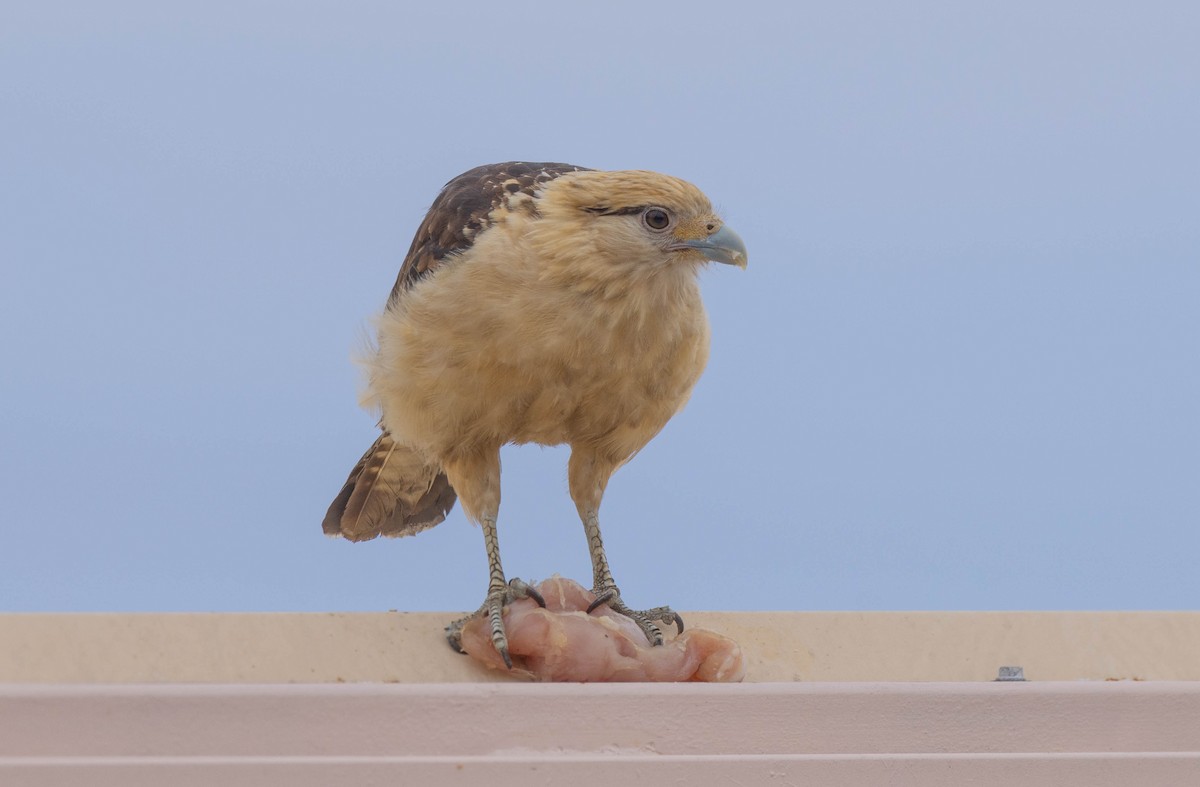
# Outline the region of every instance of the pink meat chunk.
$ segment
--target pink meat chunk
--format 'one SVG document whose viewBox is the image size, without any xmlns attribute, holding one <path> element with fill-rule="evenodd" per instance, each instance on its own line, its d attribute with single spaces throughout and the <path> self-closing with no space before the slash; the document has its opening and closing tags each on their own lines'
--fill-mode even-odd
<svg viewBox="0 0 1200 787">
<path fill-rule="evenodd" d="M 573 682 L 740 682 L 745 676 L 744 657 L 736 642 L 712 631 L 691 629 L 653 648 L 635 622 L 602 606 L 590 615 L 584 612 L 596 596 L 572 580 L 555 576 L 535 586 L 547 601 L 544 609 L 531 599 L 521 599 L 505 608 L 504 619 L 515 675 L 542 681 Z M 480 615 L 466 624 L 461 635 L 463 650 L 489 667 L 508 671 L 492 644 L 488 619 Z M 671 626 L 663 633 L 669 638 L 675 627 Z"/>
</svg>

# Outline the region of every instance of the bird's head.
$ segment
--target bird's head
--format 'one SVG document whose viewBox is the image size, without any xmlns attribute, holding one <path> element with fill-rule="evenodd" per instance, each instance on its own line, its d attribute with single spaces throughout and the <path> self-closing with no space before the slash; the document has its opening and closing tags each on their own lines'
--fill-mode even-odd
<svg viewBox="0 0 1200 787">
<path fill-rule="evenodd" d="M 746 267 L 747 253 L 743 241 L 714 211 L 708 198 L 696 186 L 674 177 L 647 171 L 582 171 L 564 174 L 547 184 L 535 200 L 539 219 L 535 241 L 551 258 L 570 265 L 573 274 L 579 275 L 583 266 L 599 280 L 612 275 L 643 275 L 671 271 L 693 271 L 707 260 Z"/>
</svg>

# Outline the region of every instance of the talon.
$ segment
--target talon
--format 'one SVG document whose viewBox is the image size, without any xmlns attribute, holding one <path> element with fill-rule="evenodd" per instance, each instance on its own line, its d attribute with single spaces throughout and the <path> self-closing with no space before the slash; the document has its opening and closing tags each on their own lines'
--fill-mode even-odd
<svg viewBox="0 0 1200 787">
<path fill-rule="evenodd" d="M 612 590 L 607 590 L 597 595 L 596 599 L 589 605 L 586 611 L 586 614 L 590 614 L 596 609 L 611 601 L 616 596 L 616 592 Z"/>
<path fill-rule="evenodd" d="M 536 590 L 529 588 L 529 596 L 538 604 L 540 608 L 546 608 L 546 603 L 544 597 Z"/>
<path fill-rule="evenodd" d="M 684 630 L 684 623 L 681 615 L 673 610 L 668 606 L 663 606 L 640 612 L 649 620 L 659 620 L 667 624 L 675 624 L 677 628 L 677 634 L 682 634 Z"/>
<path fill-rule="evenodd" d="M 513 598 L 518 598 L 525 597 L 532 598 L 542 608 L 546 608 L 546 603 L 542 594 L 533 586 L 517 578 L 514 578 L 509 581 L 509 585 L 513 592 Z"/>
<path fill-rule="evenodd" d="M 658 646 L 664 644 L 664 638 L 660 629 L 653 621 L 657 620 L 675 624 L 680 635 L 684 629 L 682 617 L 668 606 L 663 606 L 641 611 L 630 609 L 621 599 L 619 590 L 615 587 L 608 587 L 596 593 L 596 598 L 587 609 L 588 614 L 606 603 L 610 609 L 633 620 L 643 632 L 651 646 Z"/>
<path fill-rule="evenodd" d="M 507 583 L 490 589 L 482 606 L 474 613 L 466 616 L 448 625 L 445 630 L 448 643 L 457 653 L 466 653 L 462 646 L 462 630 L 468 622 L 482 616 L 487 619 L 491 632 L 492 644 L 509 670 L 513 669 L 513 661 L 509 650 L 503 618 L 503 608 L 519 598 L 531 598 L 543 608 L 547 605 L 541 593 L 520 579 L 514 578 Z"/>
</svg>

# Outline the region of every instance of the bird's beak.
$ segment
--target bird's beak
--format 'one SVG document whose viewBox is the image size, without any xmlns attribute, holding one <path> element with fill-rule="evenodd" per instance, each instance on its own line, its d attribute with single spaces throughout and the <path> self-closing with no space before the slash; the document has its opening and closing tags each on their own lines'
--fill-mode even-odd
<svg viewBox="0 0 1200 787">
<path fill-rule="evenodd" d="M 682 250 L 689 249 L 699 251 L 709 260 L 716 262 L 735 265 L 741 268 L 746 268 L 748 259 L 747 251 L 744 243 L 738 234 L 726 225 L 722 225 L 720 229 L 705 238 L 678 241 L 669 248 L 673 250 Z"/>
</svg>

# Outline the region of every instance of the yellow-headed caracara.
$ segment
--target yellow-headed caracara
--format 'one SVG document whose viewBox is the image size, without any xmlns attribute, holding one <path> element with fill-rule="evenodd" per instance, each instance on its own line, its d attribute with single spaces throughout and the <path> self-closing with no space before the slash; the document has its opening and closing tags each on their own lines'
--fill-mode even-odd
<svg viewBox="0 0 1200 787">
<path fill-rule="evenodd" d="M 482 610 L 489 616 L 494 645 L 511 667 L 502 617 L 504 604 L 531 591 L 521 580 L 505 581 L 495 529 L 500 501 L 500 448 L 507 443 L 569 444 L 569 490 L 583 524 L 591 556 L 596 601 L 634 619 L 654 645 L 663 642 L 657 622 L 683 624 L 669 606 L 636 612 L 625 605 L 605 558 L 598 518 L 602 495 L 613 472 L 638 452 L 686 402 L 706 363 L 710 332 L 696 279 L 707 260 L 746 266 L 744 242 L 718 218 L 705 194 L 686 181 L 647 171 L 596 171 L 559 163 L 511 162 L 474 168 L 447 183 L 416 233 L 378 327 L 377 349 L 369 360 L 365 404 L 380 408 L 383 433 L 360 460 L 325 516 L 324 532 L 354 540 L 415 534 L 442 521 L 458 496 L 468 517 L 482 527 L 491 576 Z M 457 647 L 461 621 L 448 627 L 451 644 Z"/>
</svg>

